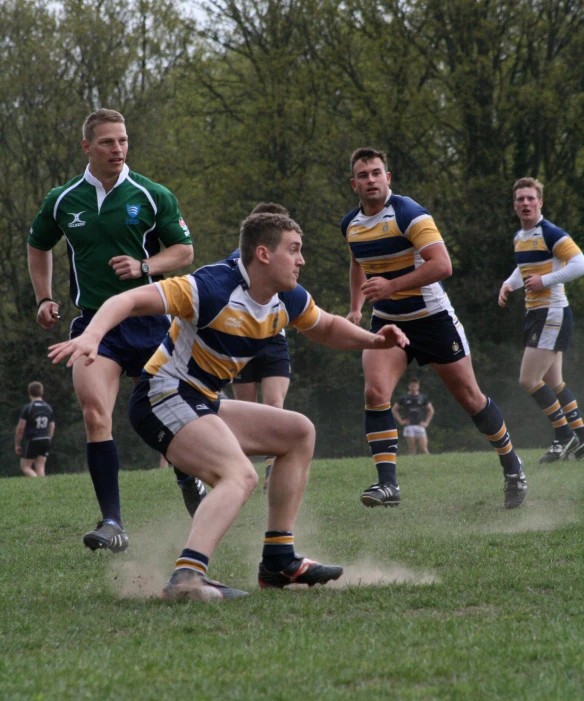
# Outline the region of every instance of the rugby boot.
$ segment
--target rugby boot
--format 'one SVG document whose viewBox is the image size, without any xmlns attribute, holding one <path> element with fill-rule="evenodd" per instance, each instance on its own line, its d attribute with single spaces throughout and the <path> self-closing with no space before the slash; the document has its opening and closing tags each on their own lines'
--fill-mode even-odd
<svg viewBox="0 0 584 701">
<path fill-rule="evenodd" d="M 186 601 L 191 600 L 208 602 L 232 599 L 248 596 L 248 592 L 231 588 L 217 581 L 212 580 L 198 572 L 185 568 L 175 569 L 163 590 L 161 598 L 172 601 Z"/>
<path fill-rule="evenodd" d="M 325 584 L 331 580 L 337 580 L 343 573 L 343 568 L 339 566 L 331 566 L 323 565 L 313 560 L 295 554 L 294 560 L 283 570 L 279 572 L 269 572 L 261 562 L 259 566 L 258 581 L 260 588 L 282 588 L 291 584 L 306 584 L 311 587 L 317 584 Z"/>
<path fill-rule="evenodd" d="M 552 462 L 566 458 L 571 453 L 577 450 L 579 443 L 578 438 L 574 435 L 567 440 L 568 441 L 562 443 L 558 440 L 554 440 L 548 451 L 540 458 L 539 463 L 542 464 Z"/>
<path fill-rule="evenodd" d="M 398 506 L 401 500 L 399 484 L 394 485 L 387 483 L 377 483 L 372 485 L 364 491 L 360 498 L 361 502 L 368 507 L 384 506 L 385 507 L 393 507 Z"/>
<path fill-rule="evenodd" d="M 504 474 L 504 508 L 509 509 L 518 508 L 524 502 L 527 492 L 527 484 L 523 468 L 523 462 L 519 458 L 519 468 L 517 472 L 513 474 Z"/>
<path fill-rule="evenodd" d="M 114 522 L 99 521 L 96 526 L 96 529 L 87 533 L 83 537 L 83 542 L 85 546 L 93 551 L 101 549 L 107 549 L 114 553 L 119 553 L 125 551 L 129 545 L 129 539 L 124 529 Z"/>
</svg>

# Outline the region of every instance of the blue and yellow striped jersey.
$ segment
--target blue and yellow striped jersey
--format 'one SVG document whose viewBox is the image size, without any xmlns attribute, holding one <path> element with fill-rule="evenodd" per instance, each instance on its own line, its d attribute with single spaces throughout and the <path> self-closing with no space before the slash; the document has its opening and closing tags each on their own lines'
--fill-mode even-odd
<svg viewBox="0 0 584 701">
<path fill-rule="evenodd" d="M 582 252 L 569 234 L 542 217 L 533 229 L 526 231 L 522 229 L 516 233 L 513 242 L 516 262 L 524 282 L 528 275 L 536 274 L 543 275 L 555 272 L 563 267 L 567 261 Z M 525 301 L 527 310 L 545 307 L 566 307 L 568 303 L 563 284 L 555 284 L 536 292 L 530 292 L 526 290 Z"/>
<path fill-rule="evenodd" d="M 247 291 L 250 283 L 247 273 L 240 260 L 231 258 L 212 265 L 205 266 L 186 276 L 173 278 L 155 283 L 165 304 L 165 311 L 175 317 L 167 337 L 145 367 L 146 372 L 166 380 L 163 391 L 174 392 L 181 382 L 186 382 L 211 399 L 216 399 L 220 390 L 238 374 L 246 364 L 286 326 L 290 324 L 300 330 L 307 330 L 315 326 L 320 318 L 320 311 L 307 291 L 298 284 L 295 289 L 275 295 L 267 304 L 260 305 L 252 299 Z"/>
<path fill-rule="evenodd" d="M 410 198 L 393 194 L 390 190 L 390 195 L 383 210 L 374 216 L 366 217 L 360 207 L 347 214 L 342 221 L 341 228 L 355 259 L 361 266 L 367 278 L 378 276 L 388 279 L 399 277 L 414 270 L 424 263 L 419 252 L 425 247 L 443 241 L 430 213 Z M 442 284 L 438 282 L 420 288 L 400 291 L 388 299 L 374 302 L 373 313 L 382 318 L 392 320 L 411 320 L 452 309 Z"/>
</svg>

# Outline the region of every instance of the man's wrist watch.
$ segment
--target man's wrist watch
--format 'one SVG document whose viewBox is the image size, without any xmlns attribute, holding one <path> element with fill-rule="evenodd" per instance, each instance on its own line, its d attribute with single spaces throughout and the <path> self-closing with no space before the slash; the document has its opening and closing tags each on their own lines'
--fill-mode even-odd
<svg viewBox="0 0 584 701">
<path fill-rule="evenodd" d="M 150 271 L 150 266 L 144 261 L 141 262 L 141 267 L 142 277 L 147 276 L 149 275 Z"/>
</svg>

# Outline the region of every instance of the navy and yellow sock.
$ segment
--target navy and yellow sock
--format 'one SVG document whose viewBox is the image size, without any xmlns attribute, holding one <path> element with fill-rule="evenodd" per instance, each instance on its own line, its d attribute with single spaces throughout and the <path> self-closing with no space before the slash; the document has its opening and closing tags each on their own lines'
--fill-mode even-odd
<svg viewBox="0 0 584 701">
<path fill-rule="evenodd" d="M 397 428 L 391 409 L 391 402 L 376 406 L 365 405 L 365 427 L 368 444 L 377 470 L 379 482 L 397 485 L 396 470 L 396 460 L 398 436 Z"/>
<path fill-rule="evenodd" d="M 553 390 L 560 404 L 568 425 L 572 432 L 576 434 L 582 444 L 584 442 L 584 423 L 580 414 L 577 401 L 571 390 L 567 387 L 565 382 Z"/>
<path fill-rule="evenodd" d="M 269 572 L 279 572 L 285 569 L 294 559 L 294 537 L 291 532 L 283 531 L 267 531 L 265 534 L 262 556 L 262 564 Z"/>
<path fill-rule="evenodd" d="M 209 558 L 200 552 L 185 548 L 175 563 L 175 569 L 188 569 L 205 576 L 208 570 Z"/>
<path fill-rule="evenodd" d="M 543 380 L 527 392 L 535 401 L 545 414 L 553 427 L 555 432 L 555 439 L 563 443 L 570 439 L 572 432 L 569 426 L 559 401 L 555 393 Z"/>
<path fill-rule="evenodd" d="M 494 401 L 487 397 L 487 402 L 483 410 L 471 418 L 477 428 L 487 439 L 498 454 L 500 463 L 504 470 L 505 474 L 516 474 L 520 465 L 520 461 L 514 450 L 502 415 Z"/>
</svg>

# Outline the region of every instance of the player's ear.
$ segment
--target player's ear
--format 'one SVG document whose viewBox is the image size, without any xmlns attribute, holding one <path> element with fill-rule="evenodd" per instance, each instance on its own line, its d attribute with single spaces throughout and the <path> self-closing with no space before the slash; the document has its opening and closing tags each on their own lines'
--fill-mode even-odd
<svg viewBox="0 0 584 701">
<path fill-rule="evenodd" d="M 268 247 L 263 245 L 261 245 L 256 248 L 256 256 L 261 263 L 266 264 L 270 264 L 270 251 Z"/>
</svg>

